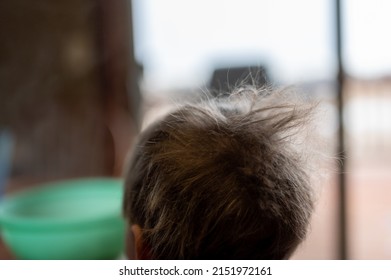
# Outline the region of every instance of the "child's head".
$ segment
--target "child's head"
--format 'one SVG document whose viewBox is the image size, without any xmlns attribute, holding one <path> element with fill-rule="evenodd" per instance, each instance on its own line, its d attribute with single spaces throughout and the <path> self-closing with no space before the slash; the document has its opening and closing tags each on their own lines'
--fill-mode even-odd
<svg viewBox="0 0 391 280">
<path fill-rule="evenodd" d="M 313 208 L 313 197 L 307 172 L 301 155 L 295 147 L 292 139 L 297 131 L 302 128 L 308 116 L 308 109 L 285 101 L 286 95 L 248 88 L 237 90 L 229 97 L 208 100 L 194 105 L 184 105 L 149 127 L 141 134 L 133 152 L 126 175 L 126 188 L 124 202 L 124 212 L 135 234 L 138 257 L 160 259 L 287 259 L 305 237 Z"/>
</svg>

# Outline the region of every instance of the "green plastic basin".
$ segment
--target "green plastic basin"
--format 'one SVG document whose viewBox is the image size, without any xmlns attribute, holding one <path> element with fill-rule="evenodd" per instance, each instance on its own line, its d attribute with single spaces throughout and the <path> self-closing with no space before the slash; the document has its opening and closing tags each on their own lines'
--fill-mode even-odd
<svg viewBox="0 0 391 280">
<path fill-rule="evenodd" d="M 117 259 L 124 250 L 124 242 L 125 224 L 121 214 L 121 208 L 123 193 L 123 182 L 117 179 L 105 178 L 95 178 L 64 181 L 47 184 L 4 198 L 0 203 L 0 230 L 4 241 L 18 259 Z"/>
</svg>

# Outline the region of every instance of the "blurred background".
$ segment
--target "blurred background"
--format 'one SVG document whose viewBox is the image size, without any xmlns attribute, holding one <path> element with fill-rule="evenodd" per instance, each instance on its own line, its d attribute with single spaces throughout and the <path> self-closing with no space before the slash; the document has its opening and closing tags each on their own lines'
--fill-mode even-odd
<svg viewBox="0 0 391 280">
<path fill-rule="evenodd" d="M 294 259 L 391 259 L 391 140 L 391 37 L 387 35 L 391 24 L 391 2 L 386 0 L 176 0 L 38 0 L 33 2 L 25 0 L 0 1 L 0 129 L 12 135 L 13 149 L 8 177 L 3 188 L 6 194 L 30 187 L 37 183 L 67 178 L 94 176 L 121 176 L 124 160 L 134 138 L 143 127 L 168 110 L 177 101 L 201 98 L 207 92 L 225 92 L 248 76 L 256 77 L 259 84 L 270 84 L 277 87 L 293 85 L 306 100 L 318 102 L 321 118 L 319 133 L 327 144 L 324 154 L 331 159 L 324 168 L 329 173 L 319 180 L 320 194 L 309 237 L 295 254 Z M 13 258 L 0 239 L 0 258 Z"/>
</svg>

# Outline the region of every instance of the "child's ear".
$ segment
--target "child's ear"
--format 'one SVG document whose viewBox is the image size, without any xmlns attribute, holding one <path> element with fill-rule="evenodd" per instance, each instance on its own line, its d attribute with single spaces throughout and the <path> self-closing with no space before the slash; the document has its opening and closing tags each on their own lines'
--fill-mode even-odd
<svg viewBox="0 0 391 280">
<path fill-rule="evenodd" d="M 131 226 L 131 231 L 133 236 L 134 242 L 135 255 L 135 259 L 140 259 L 138 260 L 145 259 L 150 259 L 149 249 L 147 248 L 146 244 L 143 243 L 142 236 L 142 230 L 140 226 L 136 224 L 135 224 Z"/>
<path fill-rule="evenodd" d="M 126 234 L 125 238 L 126 244 L 125 242 L 126 248 L 125 247 L 126 252 L 126 255 L 127 259 L 133 260 L 136 259 L 136 251 L 134 234 L 133 233 L 130 226 L 128 226 L 126 230 Z"/>
</svg>

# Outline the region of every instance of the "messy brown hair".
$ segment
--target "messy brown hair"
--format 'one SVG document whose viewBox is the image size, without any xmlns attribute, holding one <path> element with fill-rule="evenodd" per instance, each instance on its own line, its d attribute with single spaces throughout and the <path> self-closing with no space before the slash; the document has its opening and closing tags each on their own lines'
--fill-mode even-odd
<svg viewBox="0 0 391 280">
<path fill-rule="evenodd" d="M 273 92 L 267 89 L 260 90 L 253 87 L 236 89 L 231 95 L 221 98 L 207 99 L 196 104 L 183 105 L 147 128 L 140 136 L 131 156 L 126 175 L 124 203 L 124 212 L 130 223 L 139 225 L 142 229 L 142 239 L 152 259 L 287 259 L 305 237 L 313 208 L 313 196 L 303 154 L 296 146 L 295 137 L 305 126 L 310 115 L 309 107 L 288 101 L 286 91 Z"/>
</svg>

